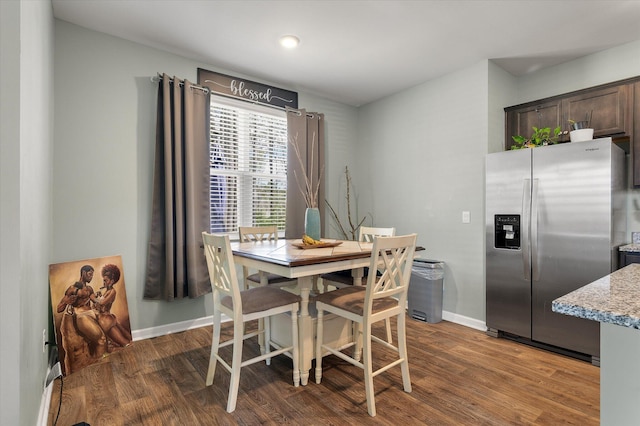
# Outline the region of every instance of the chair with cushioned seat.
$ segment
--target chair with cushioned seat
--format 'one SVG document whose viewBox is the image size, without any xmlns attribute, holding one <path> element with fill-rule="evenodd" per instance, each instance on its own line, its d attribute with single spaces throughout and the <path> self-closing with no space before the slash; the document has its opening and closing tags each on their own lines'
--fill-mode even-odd
<svg viewBox="0 0 640 426">
<path fill-rule="evenodd" d="M 324 274 L 321 276 L 325 292 L 328 286 L 330 285 L 337 288 L 342 288 L 346 286 L 355 284 L 352 275 L 351 270 L 347 270 Z M 388 228 L 360 226 L 359 231 L 358 242 L 367 242 L 372 243 L 374 238 L 377 236 L 395 236 L 395 227 Z M 362 279 L 362 284 L 366 283 L 367 278 L 365 275 Z"/>
<path fill-rule="evenodd" d="M 324 291 L 328 291 L 328 286 L 330 285 L 336 288 L 344 288 L 345 286 L 354 285 L 354 280 L 351 269 L 332 273 L 323 274 L 321 277 Z M 386 227 L 371 227 L 361 226 L 359 229 L 359 234 L 358 241 L 372 243 L 375 237 L 380 236 L 394 236 L 396 231 L 394 227 L 384 228 Z M 392 344 L 392 336 L 390 322 L 386 321 L 386 327 L 387 341 Z M 361 284 L 365 286 L 367 279 L 366 274 L 362 278 Z"/>
<path fill-rule="evenodd" d="M 375 237 L 369 270 L 380 273 L 369 273 L 366 286 L 350 286 L 320 294 L 316 298 L 317 317 L 316 368 L 316 382 L 321 384 L 322 372 L 322 359 L 325 354 L 330 353 L 364 370 L 365 389 L 368 411 L 371 416 L 376 416 L 373 377 L 399 364 L 401 368 L 404 392 L 411 392 L 406 340 L 406 316 L 405 307 L 417 237 L 415 233 L 410 235 L 391 237 Z M 346 347 L 335 348 L 323 343 L 323 324 L 325 311 L 352 321 L 358 325 L 357 329 L 363 344 L 362 362 L 343 351 Z M 397 347 L 384 340 L 372 335 L 372 323 L 388 319 L 397 316 Z M 372 359 L 372 342 L 384 346 L 397 354 L 397 358 L 383 366 L 378 366 L 383 360 L 377 360 L 378 369 L 373 372 Z M 356 345 L 359 336 L 355 336 L 351 346 Z M 333 373 L 339 373 L 336 368 Z"/>
<path fill-rule="evenodd" d="M 228 235 L 214 235 L 203 232 L 202 234 L 209 275 L 213 291 L 213 336 L 206 385 L 212 386 L 216 368 L 218 362 L 231 373 L 227 406 L 227 412 L 233 412 L 236 406 L 241 367 L 265 360 L 268 366 L 272 357 L 282 354 L 292 357 L 293 362 L 293 378 L 294 386 L 299 386 L 300 381 L 298 343 L 298 327 L 297 320 L 300 297 L 283 289 L 267 286 L 261 286 L 241 291 L 238 281 Z M 292 346 L 281 347 L 271 341 L 270 324 L 268 317 L 289 312 L 291 319 Z M 243 361 L 242 355 L 244 340 L 259 335 L 264 335 L 266 349 L 264 354 Z M 220 343 L 222 313 L 233 320 L 233 339 Z M 247 321 L 266 319 L 256 332 L 244 334 L 244 325 Z M 219 355 L 219 348 L 233 344 L 233 352 L 230 364 Z M 271 352 L 271 346 L 277 349 Z"/>
<path fill-rule="evenodd" d="M 283 286 L 292 286 L 297 285 L 297 280 L 262 271 L 256 273 L 250 274 L 248 267 L 243 266 L 243 280 L 245 289 L 259 285 L 266 285 L 282 287 Z M 242 243 L 252 242 L 258 244 L 263 241 L 278 240 L 277 227 L 269 225 L 270 226 L 243 227 L 239 227 L 239 241 Z"/>
</svg>

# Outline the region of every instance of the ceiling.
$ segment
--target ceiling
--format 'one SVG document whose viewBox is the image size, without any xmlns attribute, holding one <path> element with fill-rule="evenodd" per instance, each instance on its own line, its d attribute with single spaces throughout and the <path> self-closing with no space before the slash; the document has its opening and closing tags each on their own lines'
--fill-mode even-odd
<svg viewBox="0 0 640 426">
<path fill-rule="evenodd" d="M 640 39 L 640 0 L 626 1 L 542 0 L 458 1 L 454 0 L 412 1 L 301 0 L 297 1 L 245 0 L 226 1 L 216 0 L 52 0 L 54 17 L 77 25 L 166 51 L 231 72 L 249 79 L 318 95 L 348 105 L 359 106 L 488 59 L 517 76 Z M 296 50 L 287 50 L 279 45 L 278 38 L 286 34 L 296 34 L 302 41 Z"/>
</svg>

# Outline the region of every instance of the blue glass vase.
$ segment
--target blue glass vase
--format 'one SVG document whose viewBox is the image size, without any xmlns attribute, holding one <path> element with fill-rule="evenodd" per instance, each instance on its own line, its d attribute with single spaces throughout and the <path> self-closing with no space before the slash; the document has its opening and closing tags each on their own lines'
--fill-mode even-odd
<svg viewBox="0 0 640 426">
<path fill-rule="evenodd" d="M 316 240 L 320 240 L 320 216 L 318 208 L 307 208 L 305 212 L 305 234 L 312 238 Z"/>
</svg>

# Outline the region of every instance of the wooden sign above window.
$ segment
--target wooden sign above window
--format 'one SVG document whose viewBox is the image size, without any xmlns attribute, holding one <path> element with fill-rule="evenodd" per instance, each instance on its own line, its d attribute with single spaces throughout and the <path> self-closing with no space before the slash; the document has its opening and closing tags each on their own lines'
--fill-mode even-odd
<svg viewBox="0 0 640 426">
<path fill-rule="evenodd" d="M 298 108 L 298 93 L 294 92 L 230 76 L 198 68 L 198 84 L 209 88 L 213 93 L 246 101 L 281 108 L 289 107 L 294 108 Z"/>
</svg>

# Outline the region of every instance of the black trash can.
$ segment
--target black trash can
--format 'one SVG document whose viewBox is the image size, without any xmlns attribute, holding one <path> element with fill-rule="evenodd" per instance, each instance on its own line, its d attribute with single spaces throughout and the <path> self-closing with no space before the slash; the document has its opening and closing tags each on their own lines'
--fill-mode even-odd
<svg viewBox="0 0 640 426">
<path fill-rule="evenodd" d="M 419 321 L 431 323 L 436 323 L 442 321 L 444 267 L 444 262 L 436 260 L 424 259 L 414 259 L 408 293 L 408 313 L 411 318 Z"/>
</svg>

